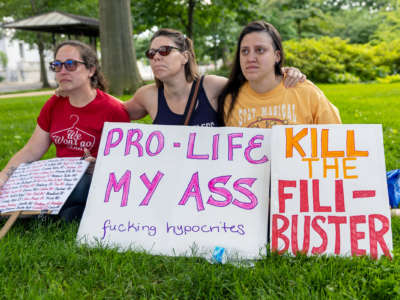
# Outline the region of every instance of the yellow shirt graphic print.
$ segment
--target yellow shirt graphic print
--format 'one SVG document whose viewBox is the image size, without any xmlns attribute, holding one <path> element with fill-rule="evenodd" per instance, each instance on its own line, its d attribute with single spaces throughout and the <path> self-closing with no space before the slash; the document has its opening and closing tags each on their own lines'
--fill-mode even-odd
<svg viewBox="0 0 400 300">
<path fill-rule="evenodd" d="M 297 84 L 295 88 L 285 88 L 282 82 L 275 88 L 268 92 L 260 94 L 251 89 L 250 85 L 246 82 L 241 88 L 237 99 L 231 112 L 229 114 L 230 102 L 230 95 L 225 104 L 225 122 L 226 126 L 241 127 L 270 128 L 275 125 L 302 124 L 330 124 L 341 123 L 339 113 L 336 107 L 330 103 L 321 90 L 308 80 L 306 82 Z"/>
</svg>

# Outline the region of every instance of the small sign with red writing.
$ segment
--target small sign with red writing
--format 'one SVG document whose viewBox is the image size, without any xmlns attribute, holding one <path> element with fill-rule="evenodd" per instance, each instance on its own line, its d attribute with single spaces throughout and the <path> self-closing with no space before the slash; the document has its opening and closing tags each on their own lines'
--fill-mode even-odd
<svg viewBox="0 0 400 300">
<path fill-rule="evenodd" d="M 36 162 L 21 164 L 14 172 L 0 191 L 0 209 L 1 213 L 16 211 L 48 211 L 54 214 L 58 214 L 62 206 L 81 178 L 88 166 L 88 162 L 84 161 L 79 158 L 56 158 L 52 159 L 36 161 Z"/>
<path fill-rule="evenodd" d="M 309 254 L 368 255 L 376 259 L 382 255 L 391 257 L 392 247 L 392 239 L 390 211 L 387 189 L 382 131 L 381 125 L 324 125 L 310 126 L 299 125 L 295 126 L 275 126 L 272 133 L 271 200 L 270 238 L 271 249 L 280 253 L 288 252 L 294 254 L 301 252 Z"/>
</svg>

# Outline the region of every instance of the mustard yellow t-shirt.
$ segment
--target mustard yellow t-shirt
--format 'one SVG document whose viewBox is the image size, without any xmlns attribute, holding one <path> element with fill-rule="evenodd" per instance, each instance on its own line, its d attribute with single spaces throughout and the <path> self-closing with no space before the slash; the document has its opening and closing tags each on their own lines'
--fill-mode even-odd
<svg viewBox="0 0 400 300">
<path fill-rule="evenodd" d="M 235 104 L 231 112 L 228 117 L 228 112 L 231 101 L 231 95 L 227 96 L 224 109 L 224 118 L 226 126 L 241 127 L 246 127 L 269 128 L 275 125 L 298 124 L 340 124 L 341 121 L 338 109 L 326 98 L 322 91 L 308 80 L 302 83 L 298 83 L 295 87 L 285 88 L 282 81 L 276 88 L 268 92 L 260 94 L 254 91 L 247 82 L 241 87 Z"/>
</svg>

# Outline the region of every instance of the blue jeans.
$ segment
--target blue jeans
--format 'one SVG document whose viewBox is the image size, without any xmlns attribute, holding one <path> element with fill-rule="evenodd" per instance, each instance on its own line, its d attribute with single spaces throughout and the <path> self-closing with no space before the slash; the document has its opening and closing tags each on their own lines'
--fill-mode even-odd
<svg viewBox="0 0 400 300">
<path fill-rule="evenodd" d="M 75 220 L 79 221 L 81 218 L 86 205 L 89 190 L 92 178 L 92 174 L 85 173 L 64 204 L 62 208 L 59 213 L 59 217 L 66 222 L 70 222 Z"/>
</svg>

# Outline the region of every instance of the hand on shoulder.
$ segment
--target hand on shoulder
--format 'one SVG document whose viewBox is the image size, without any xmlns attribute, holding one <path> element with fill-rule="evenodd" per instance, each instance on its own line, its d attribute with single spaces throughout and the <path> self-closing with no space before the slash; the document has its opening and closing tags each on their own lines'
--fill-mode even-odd
<svg viewBox="0 0 400 300">
<path fill-rule="evenodd" d="M 209 100 L 211 104 L 216 111 L 217 108 L 218 96 L 220 95 L 228 80 L 227 78 L 221 76 L 213 75 L 206 75 L 204 78 L 203 85 L 204 89 Z"/>
<path fill-rule="evenodd" d="M 285 87 L 293 87 L 297 85 L 297 83 L 301 83 L 306 81 L 306 75 L 304 74 L 298 69 L 294 67 L 283 67 L 282 70 L 285 75 L 284 78 L 284 83 Z"/>
</svg>

